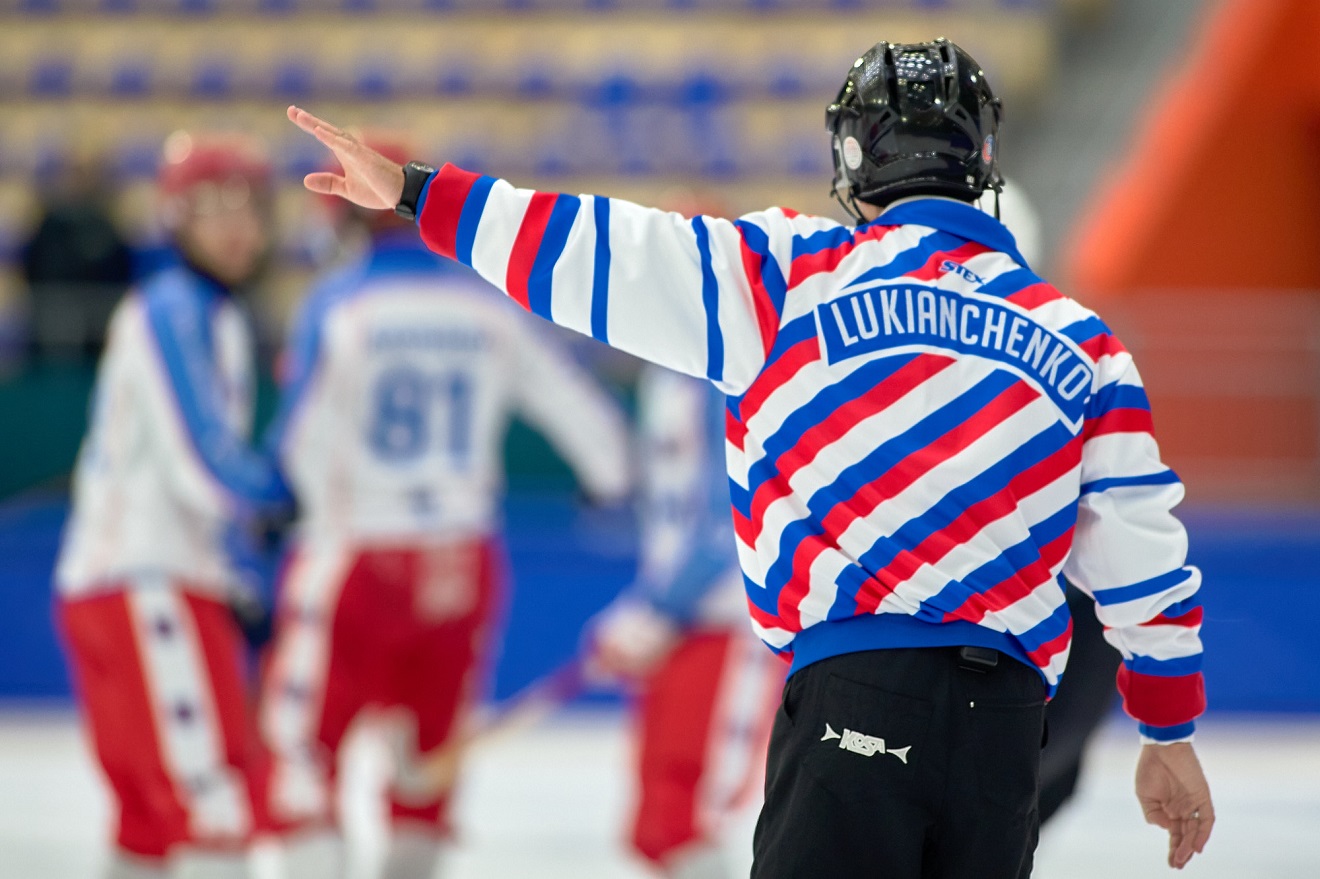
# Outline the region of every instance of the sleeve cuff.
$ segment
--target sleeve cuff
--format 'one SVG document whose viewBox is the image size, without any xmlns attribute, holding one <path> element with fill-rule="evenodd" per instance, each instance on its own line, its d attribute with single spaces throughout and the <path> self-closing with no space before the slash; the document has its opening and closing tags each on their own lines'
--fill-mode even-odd
<svg viewBox="0 0 1320 879">
<path fill-rule="evenodd" d="M 470 264 L 471 254 L 471 241 L 480 210 L 473 211 L 471 217 L 464 218 L 469 195 L 482 176 L 446 164 L 427 179 L 419 196 L 415 220 L 423 240 L 431 250 L 447 258 Z M 483 193 L 490 187 L 478 187 Z"/>
<path fill-rule="evenodd" d="M 1163 745 L 1194 741 L 1195 721 L 1171 726 L 1155 726 L 1143 723 L 1139 724 L 1139 734 L 1143 744 L 1159 744 Z"/>
</svg>

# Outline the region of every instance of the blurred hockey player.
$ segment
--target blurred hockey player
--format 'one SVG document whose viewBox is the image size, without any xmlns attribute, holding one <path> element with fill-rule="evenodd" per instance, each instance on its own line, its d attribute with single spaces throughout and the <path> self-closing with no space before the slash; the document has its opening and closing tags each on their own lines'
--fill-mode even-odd
<svg viewBox="0 0 1320 879">
<path fill-rule="evenodd" d="M 725 818 L 757 792 L 773 715 L 787 668 L 761 647 L 746 622 L 742 579 L 736 552 L 724 460 L 725 397 L 708 384 L 658 367 L 647 367 L 639 385 L 642 550 L 638 582 L 602 613 L 592 635 L 592 669 L 631 682 L 637 687 L 638 792 L 631 839 L 634 849 L 670 878 L 719 879 L 733 875 L 725 864 L 719 838 Z"/>
<path fill-rule="evenodd" d="M 167 141 L 159 186 L 181 263 L 127 294 L 112 319 L 95 391 L 91 425 L 74 476 L 73 506 L 56 574 L 60 620 L 89 733 L 118 810 L 117 843 L 108 874 L 116 879 L 243 876 L 253 813 L 247 779 L 255 737 L 244 691 L 242 637 L 228 604 L 241 579 L 226 548 L 237 527 L 288 504 L 289 494 L 273 465 L 247 445 L 253 414 L 254 344 L 240 295 L 262 264 L 270 232 L 270 172 L 258 146 L 244 139 L 178 135 Z"/>
<path fill-rule="evenodd" d="M 417 769 L 447 758 L 464 736 L 466 714 L 480 690 L 503 588 L 499 526 L 502 444 L 509 420 L 516 411 L 544 433 L 573 467 L 589 496 L 613 503 L 630 490 L 630 465 L 624 419 L 593 381 L 470 273 L 428 252 L 405 221 L 352 209 L 342 221 L 368 233 L 369 249 L 359 260 L 322 281 L 304 302 L 292 333 L 274 443 L 301 507 L 298 544 L 281 585 L 276 642 L 264 689 L 260 726 L 274 757 L 268 796 L 271 819 L 287 837 L 286 860 L 292 878 L 341 876 L 342 853 L 332 804 L 337 756 L 347 729 L 364 708 L 385 708 L 406 718 L 413 732 L 390 788 L 391 837 L 385 873 L 391 879 L 434 876 L 448 835 L 450 786 Z M 373 137 L 382 152 L 406 155 L 401 145 Z"/>
</svg>

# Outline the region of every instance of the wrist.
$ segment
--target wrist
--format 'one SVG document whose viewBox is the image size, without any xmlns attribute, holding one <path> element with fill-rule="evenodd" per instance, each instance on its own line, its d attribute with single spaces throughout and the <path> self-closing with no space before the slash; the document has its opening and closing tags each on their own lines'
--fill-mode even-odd
<svg viewBox="0 0 1320 879">
<path fill-rule="evenodd" d="M 423 163 L 413 161 L 402 166 L 401 171 L 402 179 L 400 193 L 394 209 L 396 214 L 405 219 L 415 221 L 423 208 L 426 185 L 435 173 L 436 169 Z"/>
</svg>

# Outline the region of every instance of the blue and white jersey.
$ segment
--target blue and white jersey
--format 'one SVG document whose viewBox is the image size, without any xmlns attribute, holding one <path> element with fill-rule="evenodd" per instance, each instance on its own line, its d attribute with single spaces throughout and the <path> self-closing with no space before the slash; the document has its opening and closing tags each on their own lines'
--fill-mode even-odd
<svg viewBox="0 0 1320 879">
<path fill-rule="evenodd" d="M 220 594 L 234 587 L 236 576 L 225 548 L 226 536 L 235 523 L 265 508 L 277 508 L 289 502 L 288 492 L 273 463 L 250 447 L 254 393 L 254 347 L 247 315 L 225 290 L 183 267 L 161 273 L 125 297 L 112 318 L 94 392 L 90 426 L 74 474 L 73 505 L 56 573 L 57 587 L 66 594 L 78 594 L 144 575 L 160 575 Z"/>
<path fill-rule="evenodd" d="M 647 367 L 639 381 L 638 397 L 641 551 L 638 577 L 632 593 L 681 626 L 734 625 L 745 629 L 746 610 L 732 524 L 724 455 L 725 397 L 707 383 L 658 367 Z"/>
<path fill-rule="evenodd" d="M 324 279 L 307 298 L 294 324 L 285 359 L 281 411 L 269 437 L 299 501 L 301 538 L 307 543 L 401 543 L 485 536 L 495 530 L 503 482 L 502 445 L 511 416 L 517 412 L 545 435 L 574 469 L 589 494 L 612 501 L 626 495 L 632 481 L 625 421 L 613 402 L 581 369 L 473 273 L 441 260 L 408 235 L 380 240 L 366 257 Z"/>
</svg>

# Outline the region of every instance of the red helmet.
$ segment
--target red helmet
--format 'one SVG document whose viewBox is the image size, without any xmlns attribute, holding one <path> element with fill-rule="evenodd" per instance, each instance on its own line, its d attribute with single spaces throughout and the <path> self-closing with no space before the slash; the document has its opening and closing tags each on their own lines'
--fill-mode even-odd
<svg viewBox="0 0 1320 879">
<path fill-rule="evenodd" d="M 235 134 L 195 134 L 180 130 L 167 138 L 158 175 L 158 186 L 165 196 L 172 199 L 182 198 L 202 184 L 208 183 L 222 189 L 233 183 L 234 192 L 268 191 L 271 185 L 271 167 L 262 144 L 254 138 Z"/>
</svg>

